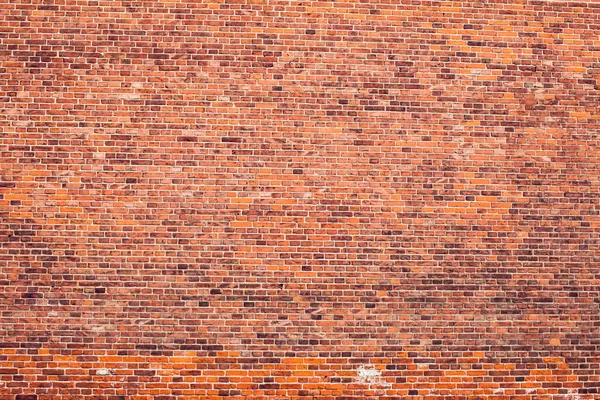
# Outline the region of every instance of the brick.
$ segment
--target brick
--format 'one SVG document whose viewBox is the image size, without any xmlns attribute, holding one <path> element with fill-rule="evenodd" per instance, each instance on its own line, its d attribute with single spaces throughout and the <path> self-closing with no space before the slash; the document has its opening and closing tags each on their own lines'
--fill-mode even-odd
<svg viewBox="0 0 600 400">
<path fill-rule="evenodd" d="M 598 338 L 600 203 L 599 47 L 600 7 L 596 1 L 287 1 L 277 0 L 108 2 L 87 0 L 42 1 L 10 0 L 0 5 L 0 377 L 0 399 L 242 399 L 282 398 L 347 399 L 380 398 L 447 398 L 592 399 L 599 398 Z"/>
</svg>

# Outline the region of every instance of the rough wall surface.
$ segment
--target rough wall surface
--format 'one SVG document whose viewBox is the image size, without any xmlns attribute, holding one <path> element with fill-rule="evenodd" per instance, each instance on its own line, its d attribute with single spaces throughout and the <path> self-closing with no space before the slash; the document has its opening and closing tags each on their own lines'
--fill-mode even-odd
<svg viewBox="0 0 600 400">
<path fill-rule="evenodd" d="M 183 1 L 1 0 L 0 21 L 0 399 L 27 399 L 344 398 L 450 398 L 588 399 L 600 397 L 600 164 L 600 4 L 521 0 L 453 1 L 385 0 L 298 1 L 284 0 Z"/>
</svg>

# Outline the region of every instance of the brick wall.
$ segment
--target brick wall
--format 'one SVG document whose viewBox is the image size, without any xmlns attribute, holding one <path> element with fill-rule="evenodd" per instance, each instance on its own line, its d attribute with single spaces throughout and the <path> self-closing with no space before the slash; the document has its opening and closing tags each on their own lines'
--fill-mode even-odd
<svg viewBox="0 0 600 400">
<path fill-rule="evenodd" d="M 388 0 L 295 1 L 289 0 L 184 1 L 0 0 L 0 399 L 82 399 L 307 398 L 600 399 L 600 131 L 600 4 L 524 0 L 452 1 Z"/>
</svg>

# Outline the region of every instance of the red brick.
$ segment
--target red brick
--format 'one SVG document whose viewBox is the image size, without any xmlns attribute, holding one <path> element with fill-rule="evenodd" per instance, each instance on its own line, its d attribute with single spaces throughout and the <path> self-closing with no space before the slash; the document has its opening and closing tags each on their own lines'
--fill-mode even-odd
<svg viewBox="0 0 600 400">
<path fill-rule="evenodd" d="M 220 1 L 11 1 L 0 3 L 0 357 L 0 399 L 125 399 L 310 398 L 583 399 L 600 398 L 599 335 L 600 141 L 599 136 L 600 4 L 590 1 L 315 1 L 252 0 Z"/>
</svg>

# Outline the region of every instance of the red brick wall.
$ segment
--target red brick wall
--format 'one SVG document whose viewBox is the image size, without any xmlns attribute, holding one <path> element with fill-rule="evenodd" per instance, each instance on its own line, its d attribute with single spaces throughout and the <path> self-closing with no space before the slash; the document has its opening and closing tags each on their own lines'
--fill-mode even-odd
<svg viewBox="0 0 600 400">
<path fill-rule="evenodd" d="M 600 4 L 530 0 L 446 1 L 390 0 L 293 1 L 289 0 L 174 1 L 0 0 L 0 399 L 316 398 L 320 399 L 407 398 L 587 399 L 600 397 L 600 169 Z"/>
</svg>

